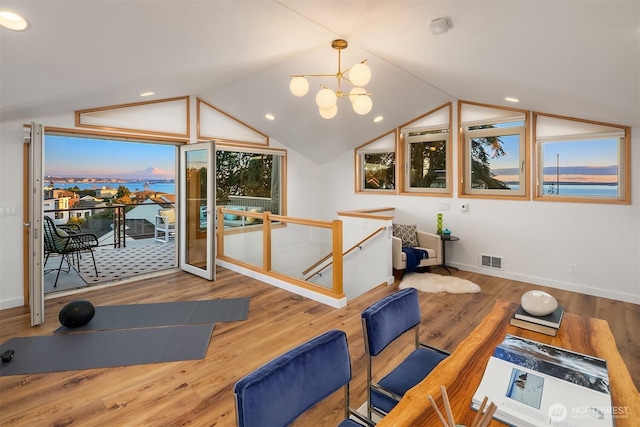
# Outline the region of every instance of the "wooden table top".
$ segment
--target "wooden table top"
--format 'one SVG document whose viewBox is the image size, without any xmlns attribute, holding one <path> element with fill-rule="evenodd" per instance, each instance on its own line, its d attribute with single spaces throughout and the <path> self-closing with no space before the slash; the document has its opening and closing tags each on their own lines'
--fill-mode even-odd
<svg viewBox="0 0 640 427">
<path fill-rule="evenodd" d="M 607 360 L 616 427 L 637 426 L 640 419 L 640 395 L 634 384 L 627 368 L 617 349 L 615 341 L 607 321 L 565 312 L 561 326 L 556 337 L 549 336 L 511 326 L 509 322 L 518 304 L 497 300 L 493 309 L 469 336 L 463 340 L 452 354 L 435 368 L 426 379 L 407 392 L 399 404 L 385 417 L 378 423 L 378 427 L 421 426 L 442 426 L 427 398 L 431 394 L 442 412 L 444 407 L 439 386 L 445 385 L 456 423 L 470 426 L 476 414 L 470 407 L 473 396 L 481 380 L 488 361 L 494 350 L 504 339 L 506 334 L 510 334 L 601 358 Z M 489 426 L 503 426 L 504 424 L 494 419 Z"/>
</svg>

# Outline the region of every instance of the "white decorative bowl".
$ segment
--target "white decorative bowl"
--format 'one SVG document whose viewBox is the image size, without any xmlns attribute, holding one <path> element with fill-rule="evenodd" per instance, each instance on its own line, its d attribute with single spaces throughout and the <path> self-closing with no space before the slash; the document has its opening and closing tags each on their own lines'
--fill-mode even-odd
<svg viewBox="0 0 640 427">
<path fill-rule="evenodd" d="M 553 312 L 558 306 L 557 300 L 551 295 L 543 291 L 535 290 L 525 292 L 521 298 L 521 305 L 524 311 L 533 316 L 545 316 Z"/>
</svg>

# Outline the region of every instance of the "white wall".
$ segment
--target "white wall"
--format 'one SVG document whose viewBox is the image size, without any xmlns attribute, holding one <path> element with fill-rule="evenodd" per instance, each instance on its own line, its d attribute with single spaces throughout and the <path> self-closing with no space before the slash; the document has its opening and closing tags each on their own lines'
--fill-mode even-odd
<svg viewBox="0 0 640 427">
<path fill-rule="evenodd" d="M 282 148 L 287 149 L 287 201 L 288 207 L 287 216 L 315 219 L 320 219 L 319 211 L 321 212 L 324 201 L 321 196 L 324 192 L 323 190 L 322 171 L 321 167 L 312 161 L 295 151 L 290 149 L 276 140 L 270 139 L 270 146 L 276 148 Z M 335 219 L 335 212 L 332 218 Z"/>
<path fill-rule="evenodd" d="M 23 156 L 22 133 L 22 126 L 2 124 L 0 128 L 0 208 L 16 207 L 14 214 L 0 216 L 0 269 L 0 309 L 23 304 L 22 257 L 23 219 L 22 196 L 22 160 Z"/>
<path fill-rule="evenodd" d="M 324 214 L 328 219 L 338 210 L 391 206 L 396 208 L 395 222 L 417 224 L 419 229 L 434 232 L 440 203 L 450 203 L 450 211 L 444 211 L 444 226 L 460 237 L 460 241 L 447 243 L 447 263 L 465 270 L 640 304 L 640 174 L 640 129 L 632 128 L 632 205 L 607 205 L 580 203 L 559 203 L 528 201 L 509 201 L 482 199 L 457 199 L 457 186 L 452 198 L 391 195 L 387 196 L 354 194 L 354 161 L 352 151 L 324 166 L 325 199 Z M 478 253 L 504 257 L 504 270 L 497 270 L 479 267 Z M 569 263 L 578 264 L 578 274 L 569 274 Z M 468 212 L 459 212 L 459 205 L 463 202 L 469 205 Z M 457 166 L 454 161 L 454 176 L 457 176 Z M 454 134 L 454 148 L 458 144 Z"/>
</svg>

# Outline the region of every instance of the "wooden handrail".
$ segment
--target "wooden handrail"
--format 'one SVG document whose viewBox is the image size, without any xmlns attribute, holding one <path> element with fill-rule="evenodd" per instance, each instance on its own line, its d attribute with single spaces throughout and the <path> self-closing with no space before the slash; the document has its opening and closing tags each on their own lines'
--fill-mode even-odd
<svg viewBox="0 0 640 427">
<path fill-rule="evenodd" d="M 343 253 L 343 257 L 360 246 L 367 241 L 382 231 L 383 231 L 388 227 L 380 227 L 373 232 L 351 247 Z M 326 260 L 331 257 L 332 253 L 326 256 L 321 260 L 317 262 L 312 266 L 303 272 L 303 276 L 308 272 Z M 321 272 L 333 264 L 333 261 L 331 261 L 310 276 L 304 279 L 306 280 Z"/>
<path fill-rule="evenodd" d="M 328 254 L 318 261 L 313 264 L 302 272 L 303 276 L 328 259 L 334 254 L 330 251 Z M 386 227 L 382 227 L 372 233 L 355 245 L 353 246 L 344 253 L 343 256 L 347 254 L 354 249 L 359 246 L 367 240 L 372 237 Z"/>
<path fill-rule="evenodd" d="M 318 261 L 313 264 L 302 272 L 302 274 L 303 276 L 328 259 L 331 258 L 332 254 L 332 252 L 329 252 L 328 254 Z"/>
<path fill-rule="evenodd" d="M 337 216 L 357 217 L 362 218 L 382 220 L 393 220 L 394 213 L 395 207 L 382 207 L 378 208 L 371 208 L 358 210 L 346 211 L 339 211 Z M 383 214 L 386 212 L 391 212 L 391 214 Z"/>
</svg>

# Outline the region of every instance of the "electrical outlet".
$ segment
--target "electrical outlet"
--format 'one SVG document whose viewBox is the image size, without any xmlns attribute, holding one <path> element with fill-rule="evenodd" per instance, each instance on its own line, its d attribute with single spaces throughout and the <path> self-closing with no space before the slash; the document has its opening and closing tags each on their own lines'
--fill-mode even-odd
<svg viewBox="0 0 640 427">
<path fill-rule="evenodd" d="M 461 212 L 465 212 L 468 211 L 468 204 L 464 203 L 460 204 L 460 210 Z"/>
<path fill-rule="evenodd" d="M 569 273 L 572 274 L 578 274 L 578 265 L 575 263 L 570 263 L 569 266 Z"/>
</svg>

